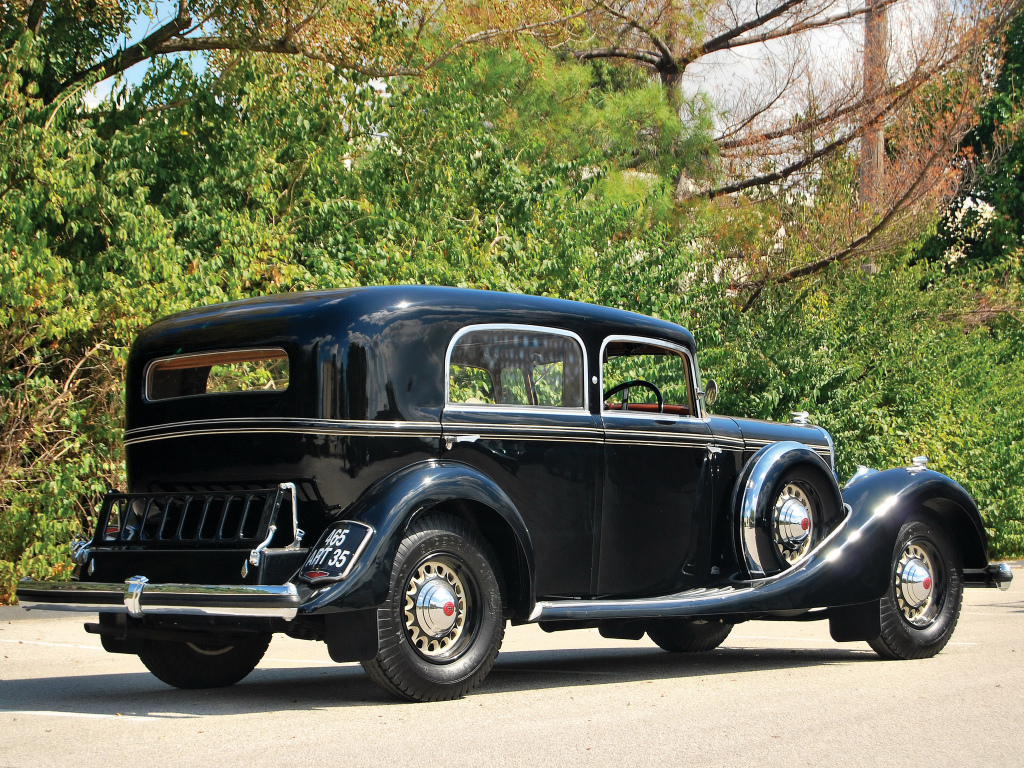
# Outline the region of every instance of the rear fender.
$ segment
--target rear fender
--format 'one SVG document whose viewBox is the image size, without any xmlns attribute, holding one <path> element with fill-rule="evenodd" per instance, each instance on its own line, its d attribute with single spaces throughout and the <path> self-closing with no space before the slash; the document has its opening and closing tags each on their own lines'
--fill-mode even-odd
<svg viewBox="0 0 1024 768">
<path fill-rule="evenodd" d="M 522 575 L 530 588 L 529 601 L 533 602 L 532 589 L 535 561 L 527 529 L 516 507 L 505 493 L 482 473 L 462 463 L 432 460 L 411 465 L 379 481 L 340 514 L 339 519 L 360 521 L 373 527 L 375 534 L 347 577 L 343 580 L 312 591 L 299 609 L 299 615 L 380 606 L 387 598 L 392 568 L 397 549 L 409 525 L 418 515 L 446 502 L 472 502 L 486 506 L 498 514 L 513 531 L 526 572 Z"/>
</svg>

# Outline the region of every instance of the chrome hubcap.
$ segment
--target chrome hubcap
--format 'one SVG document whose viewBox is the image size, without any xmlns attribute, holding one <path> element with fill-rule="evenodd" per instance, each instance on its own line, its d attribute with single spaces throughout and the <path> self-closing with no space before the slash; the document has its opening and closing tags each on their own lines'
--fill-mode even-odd
<svg viewBox="0 0 1024 768">
<path fill-rule="evenodd" d="M 910 541 L 904 549 L 897 563 L 895 578 L 895 590 L 898 606 L 905 619 L 912 625 L 919 628 L 925 627 L 933 623 L 938 613 L 937 591 L 933 576 L 934 568 L 929 552 L 918 541 Z"/>
<path fill-rule="evenodd" d="M 773 537 L 777 550 L 784 560 L 791 564 L 797 562 L 809 551 L 812 539 L 813 528 L 812 505 L 807 495 L 799 485 L 792 483 L 785 485 L 775 504 L 773 515 Z"/>
<path fill-rule="evenodd" d="M 420 565 L 410 578 L 407 585 L 404 612 L 406 629 L 413 646 L 425 656 L 441 656 L 453 650 L 465 629 L 466 603 L 465 588 L 460 578 L 450 566 L 439 560 L 428 560 Z"/>
</svg>

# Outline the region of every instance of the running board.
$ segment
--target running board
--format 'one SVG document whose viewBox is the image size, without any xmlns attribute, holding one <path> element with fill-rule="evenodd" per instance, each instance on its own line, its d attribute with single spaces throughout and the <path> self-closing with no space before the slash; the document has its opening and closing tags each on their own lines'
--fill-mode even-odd
<svg viewBox="0 0 1024 768">
<path fill-rule="evenodd" d="M 608 599 L 544 601 L 537 603 L 529 618 L 529 622 L 546 621 L 664 618 L 686 616 L 708 615 L 736 612 L 735 603 L 745 596 L 752 595 L 755 591 L 754 587 L 699 588 L 661 597 L 613 600 Z"/>
</svg>

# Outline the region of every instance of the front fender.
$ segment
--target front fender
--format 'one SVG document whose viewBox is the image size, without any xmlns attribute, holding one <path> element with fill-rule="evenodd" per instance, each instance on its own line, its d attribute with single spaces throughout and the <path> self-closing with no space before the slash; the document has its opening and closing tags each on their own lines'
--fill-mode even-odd
<svg viewBox="0 0 1024 768">
<path fill-rule="evenodd" d="M 532 585 L 535 562 L 527 527 L 515 506 L 506 494 L 484 474 L 469 466 L 458 462 L 431 460 L 411 465 L 377 482 L 340 514 L 340 518 L 363 522 L 375 528 L 373 538 L 346 579 L 308 592 L 299 610 L 299 615 L 379 606 L 386 600 L 395 554 L 408 526 L 418 513 L 445 502 L 459 500 L 481 503 L 498 513 L 512 529 L 527 567 L 527 583 Z"/>
<path fill-rule="evenodd" d="M 843 490 L 843 500 L 855 511 L 865 508 L 888 510 L 884 516 L 894 542 L 900 528 L 913 513 L 928 516 L 943 527 L 960 550 L 964 568 L 983 568 L 988 565 L 988 547 L 984 525 L 976 504 L 966 490 L 952 479 L 940 473 L 928 470 L 909 472 L 905 469 L 893 469 L 867 476 Z"/>
</svg>

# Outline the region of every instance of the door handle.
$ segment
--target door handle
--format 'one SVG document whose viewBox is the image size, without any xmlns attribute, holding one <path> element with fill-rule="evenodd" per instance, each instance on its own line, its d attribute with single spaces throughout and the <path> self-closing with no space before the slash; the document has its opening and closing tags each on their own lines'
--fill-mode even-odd
<svg viewBox="0 0 1024 768">
<path fill-rule="evenodd" d="M 459 435 L 457 436 L 448 436 L 444 438 L 447 451 L 452 449 L 456 443 L 474 443 L 480 439 L 480 435 Z"/>
</svg>

